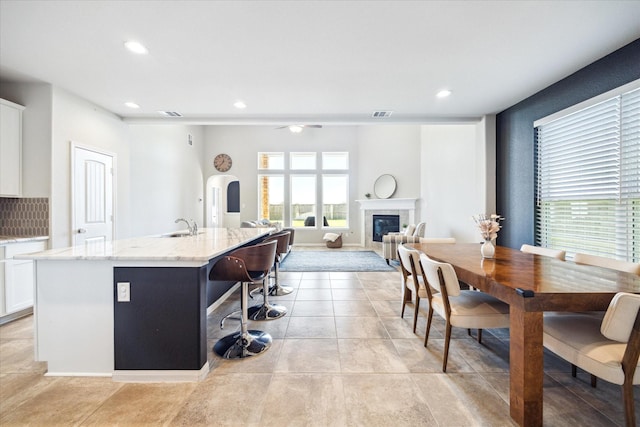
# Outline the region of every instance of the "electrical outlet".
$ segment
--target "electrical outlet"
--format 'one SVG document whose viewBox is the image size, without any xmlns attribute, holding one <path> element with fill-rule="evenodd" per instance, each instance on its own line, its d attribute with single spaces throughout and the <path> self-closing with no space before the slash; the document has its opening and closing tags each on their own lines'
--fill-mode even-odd
<svg viewBox="0 0 640 427">
<path fill-rule="evenodd" d="M 118 282 L 117 285 L 117 301 L 120 302 L 130 302 L 130 282 Z"/>
</svg>

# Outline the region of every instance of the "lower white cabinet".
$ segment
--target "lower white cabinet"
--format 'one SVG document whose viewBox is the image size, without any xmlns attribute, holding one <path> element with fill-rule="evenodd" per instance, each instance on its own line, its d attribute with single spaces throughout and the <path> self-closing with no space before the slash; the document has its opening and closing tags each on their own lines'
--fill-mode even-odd
<svg viewBox="0 0 640 427">
<path fill-rule="evenodd" d="M 31 241 L 22 243 L 10 243 L 0 247 L 0 316 L 10 314 L 33 306 L 34 288 L 35 279 L 34 272 L 34 263 L 30 260 L 20 260 L 12 258 L 16 255 L 41 251 L 46 249 L 46 241 Z"/>
</svg>

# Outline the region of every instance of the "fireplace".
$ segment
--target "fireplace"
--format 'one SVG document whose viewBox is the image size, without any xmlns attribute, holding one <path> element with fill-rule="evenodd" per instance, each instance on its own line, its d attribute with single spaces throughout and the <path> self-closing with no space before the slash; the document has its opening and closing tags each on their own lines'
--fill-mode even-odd
<svg viewBox="0 0 640 427">
<path fill-rule="evenodd" d="M 381 250 L 382 242 L 374 241 L 373 234 L 373 215 L 399 215 L 399 224 L 411 224 L 415 223 L 416 213 L 416 203 L 418 199 L 414 198 L 391 198 L 387 199 L 370 199 L 356 200 L 360 205 L 360 221 L 361 245 L 366 248 L 371 248 L 375 250 Z"/>
<path fill-rule="evenodd" d="M 390 232 L 400 232 L 400 215 L 373 215 L 373 241 L 382 242 L 382 236 L 387 234 Z"/>
</svg>

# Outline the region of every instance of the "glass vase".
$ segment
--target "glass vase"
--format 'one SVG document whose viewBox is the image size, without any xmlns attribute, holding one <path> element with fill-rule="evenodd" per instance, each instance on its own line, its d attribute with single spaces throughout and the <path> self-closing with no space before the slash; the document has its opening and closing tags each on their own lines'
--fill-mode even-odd
<svg viewBox="0 0 640 427">
<path fill-rule="evenodd" d="M 484 241 L 484 242 L 481 246 L 481 253 L 483 258 L 492 259 L 494 256 L 495 252 L 495 248 L 493 244 L 491 239 L 488 239 Z"/>
</svg>

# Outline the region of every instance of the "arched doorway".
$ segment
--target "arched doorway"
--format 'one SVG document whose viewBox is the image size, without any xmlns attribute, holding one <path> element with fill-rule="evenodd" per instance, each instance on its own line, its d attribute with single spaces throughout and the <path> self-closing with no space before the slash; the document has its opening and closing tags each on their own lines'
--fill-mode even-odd
<svg viewBox="0 0 640 427">
<path fill-rule="evenodd" d="M 230 175 L 214 175 L 207 178 L 206 191 L 206 202 L 205 223 L 207 227 L 240 227 L 240 185 L 237 177 Z"/>
</svg>

